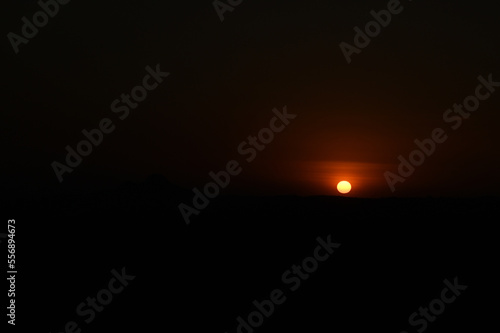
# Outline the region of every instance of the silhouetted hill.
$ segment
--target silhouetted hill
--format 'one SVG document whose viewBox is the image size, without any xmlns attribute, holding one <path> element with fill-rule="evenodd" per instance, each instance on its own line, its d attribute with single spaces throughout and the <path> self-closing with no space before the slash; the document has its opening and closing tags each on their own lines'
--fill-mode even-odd
<svg viewBox="0 0 500 333">
<path fill-rule="evenodd" d="M 482 315 L 476 310 L 491 286 L 497 247 L 495 220 L 498 216 L 499 200 L 495 197 L 473 198 L 396 198 L 372 199 L 320 196 L 219 196 L 186 225 L 177 207 L 180 202 L 191 203 L 192 193 L 173 184 L 163 177 L 155 175 L 140 183 L 124 183 L 112 190 L 37 196 L 32 194 L 11 206 L 7 213 L 17 221 L 18 255 L 23 274 L 23 292 L 18 301 L 45 300 L 38 312 L 25 314 L 49 331 L 54 331 L 76 316 L 74 309 L 83 300 L 105 287 L 111 269 L 124 267 L 137 278 L 96 323 L 92 331 L 127 329 L 153 330 L 168 319 L 169 327 L 181 327 L 187 332 L 202 330 L 236 333 L 236 318 L 253 311 L 252 301 L 268 298 L 272 290 L 283 287 L 282 274 L 312 254 L 319 238 L 330 236 L 342 246 L 306 280 L 297 292 L 287 294 L 288 300 L 258 332 L 271 332 L 289 330 L 319 331 L 320 327 L 347 328 L 353 331 L 372 330 L 374 325 L 396 333 L 408 328 L 408 316 L 440 295 L 444 280 L 456 277 L 470 287 L 434 326 L 445 325 L 447 331 L 476 328 Z M 167 311 L 171 306 L 179 309 L 173 316 Z M 152 297 L 159 301 L 160 306 L 152 305 Z"/>
</svg>

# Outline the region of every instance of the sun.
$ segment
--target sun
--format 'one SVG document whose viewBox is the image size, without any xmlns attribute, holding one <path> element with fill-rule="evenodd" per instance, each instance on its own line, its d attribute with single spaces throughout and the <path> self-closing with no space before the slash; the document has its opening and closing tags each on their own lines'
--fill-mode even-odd
<svg viewBox="0 0 500 333">
<path fill-rule="evenodd" d="M 343 194 L 349 193 L 351 190 L 351 184 L 347 181 L 342 181 L 338 183 L 337 186 L 338 191 Z"/>
</svg>

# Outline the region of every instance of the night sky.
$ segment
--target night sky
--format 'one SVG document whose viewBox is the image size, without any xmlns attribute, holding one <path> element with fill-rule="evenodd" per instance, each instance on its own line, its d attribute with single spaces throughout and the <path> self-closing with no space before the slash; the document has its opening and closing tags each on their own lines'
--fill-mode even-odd
<svg viewBox="0 0 500 333">
<path fill-rule="evenodd" d="M 223 23 L 210 0 L 196 2 L 139 0 L 73 1 L 59 7 L 59 12 L 15 53 L 8 36 L 10 32 L 21 35 L 24 15 L 30 20 L 40 8 L 36 1 L 8 0 L 2 13 L 4 39 L 2 44 L 3 104 L 0 122 L 2 161 L 0 180 L 4 189 L 21 190 L 35 188 L 101 188 L 129 181 L 140 182 L 152 174 L 161 174 L 173 183 L 186 188 L 201 187 L 209 180 L 209 172 L 223 170 L 231 159 L 238 161 L 242 169 L 223 193 L 260 194 L 337 195 L 336 183 L 347 179 L 354 186 L 350 196 L 369 197 L 404 196 L 471 196 L 494 195 L 500 185 L 499 164 L 500 87 L 480 88 L 482 96 L 489 94 L 458 128 L 452 129 L 457 120 L 447 122 L 442 118 L 446 111 L 476 92 L 479 76 L 500 83 L 499 4 L 491 1 L 456 1 L 402 0 L 398 14 L 348 63 L 339 45 L 343 42 L 354 45 L 355 27 L 361 28 L 374 19 L 369 12 L 387 9 L 388 1 L 294 1 L 245 0 L 225 14 Z M 114 128 L 71 173 L 64 173 L 60 183 L 52 165 L 54 161 L 65 164 L 68 145 L 74 149 L 85 137 L 81 131 L 96 129 L 104 118 L 110 119 Z M 384 175 L 388 171 L 397 175 L 400 155 L 407 159 L 417 147 L 413 140 L 427 140 L 435 128 L 442 128 L 446 138 L 404 182 L 397 182 L 393 193 Z M 286 107 L 288 114 L 296 115 L 250 163 L 238 150 L 240 144 L 269 125 L 272 118 Z M 111 104 L 143 83 L 149 67 L 170 74 L 156 81 L 152 78 L 146 83 L 157 86 L 125 116 L 125 111 L 113 112 Z"/>
</svg>

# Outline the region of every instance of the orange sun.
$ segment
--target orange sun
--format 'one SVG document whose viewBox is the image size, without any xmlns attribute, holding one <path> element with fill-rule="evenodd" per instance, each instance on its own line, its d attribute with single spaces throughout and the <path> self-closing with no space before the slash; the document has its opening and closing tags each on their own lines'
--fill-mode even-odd
<svg viewBox="0 0 500 333">
<path fill-rule="evenodd" d="M 343 194 L 349 193 L 351 190 L 351 184 L 347 181 L 342 181 L 338 183 L 337 186 L 338 191 Z"/>
</svg>

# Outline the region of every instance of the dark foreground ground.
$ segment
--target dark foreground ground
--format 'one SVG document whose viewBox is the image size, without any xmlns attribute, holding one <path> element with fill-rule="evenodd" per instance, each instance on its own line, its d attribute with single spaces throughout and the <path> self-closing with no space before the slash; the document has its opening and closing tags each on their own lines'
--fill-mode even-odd
<svg viewBox="0 0 500 333">
<path fill-rule="evenodd" d="M 289 331 L 318 332 L 478 332 L 488 327 L 497 315 L 493 293 L 496 289 L 498 198 L 466 198 L 362 199 L 335 197 L 218 197 L 187 226 L 176 207 L 181 201 L 189 202 L 192 194 L 173 186 L 159 176 L 141 184 L 126 184 L 114 190 L 90 193 L 38 193 L 11 197 L 4 218 L 16 218 L 17 274 L 16 286 L 16 330 L 23 331 L 34 327 L 43 332 L 115 332 L 126 331 L 149 332 L 285 332 Z M 124 267 L 126 274 L 133 276 L 108 304 L 93 310 L 87 304 L 77 313 L 78 306 L 98 294 L 105 300 L 114 269 L 120 273 Z M 247 323 L 249 314 L 256 310 L 255 299 L 266 307 L 273 291 L 277 302 L 258 328 L 240 327 L 237 319 L 240 315 Z M 294 265 L 302 265 L 304 259 L 313 256 L 318 245 L 318 237 L 336 244 L 331 254 L 322 248 L 316 252 L 324 261 L 305 260 L 311 273 L 286 272 Z M 408 318 L 420 308 L 428 308 L 430 303 L 439 315 L 414 314 L 412 326 Z M 460 290 L 443 292 L 445 278 L 452 284 L 467 285 Z M 1 244 L 2 253 L 6 253 L 5 238 Z M 259 314 L 250 317 L 259 325 Z M 442 294 L 449 304 L 441 303 Z"/>
</svg>

